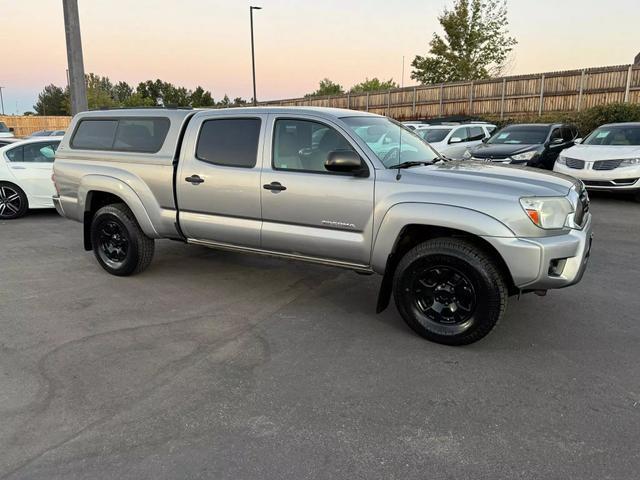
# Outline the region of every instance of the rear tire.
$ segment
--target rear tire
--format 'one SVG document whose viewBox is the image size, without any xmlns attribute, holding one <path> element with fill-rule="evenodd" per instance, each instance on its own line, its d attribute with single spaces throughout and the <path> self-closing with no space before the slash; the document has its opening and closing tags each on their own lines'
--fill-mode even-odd
<svg viewBox="0 0 640 480">
<path fill-rule="evenodd" d="M 0 182 L 0 220 L 13 220 L 24 216 L 28 210 L 28 200 L 26 195 L 22 189 L 16 185 L 8 182 Z"/>
<path fill-rule="evenodd" d="M 154 240 L 145 235 L 130 209 L 124 204 L 113 204 L 100 208 L 93 218 L 91 226 L 91 240 L 94 254 L 99 263 L 108 273 L 118 276 L 127 276 L 138 273 L 146 269 L 151 262 L 154 254 Z"/>
<path fill-rule="evenodd" d="M 406 253 L 399 263 L 394 276 L 394 296 L 397 307 L 405 322 L 416 332 L 428 340 L 447 345 L 465 345 L 478 341 L 489 333 L 504 315 L 508 295 L 505 280 L 491 257 L 472 243 L 465 240 L 453 238 L 438 238 L 421 243 Z"/>
</svg>

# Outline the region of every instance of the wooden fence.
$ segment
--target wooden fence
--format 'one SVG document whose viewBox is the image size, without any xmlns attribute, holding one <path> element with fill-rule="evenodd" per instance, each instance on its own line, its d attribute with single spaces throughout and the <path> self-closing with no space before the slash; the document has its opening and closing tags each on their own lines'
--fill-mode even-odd
<svg viewBox="0 0 640 480">
<path fill-rule="evenodd" d="M 491 118 L 513 118 L 549 113 L 574 112 L 597 105 L 620 102 L 640 103 L 640 65 L 623 65 L 497 78 L 478 81 L 449 83 L 439 85 L 419 86 L 366 93 L 334 96 L 290 99 L 261 102 L 260 105 L 306 106 L 336 107 L 367 111 L 392 117 L 400 120 L 423 119 L 461 115 Z"/>
<path fill-rule="evenodd" d="M 0 115 L 0 122 L 4 123 L 9 127 L 14 128 L 14 135 L 17 137 L 25 137 L 38 130 L 64 130 L 68 127 L 71 120 L 71 116 L 4 116 Z"/>
</svg>

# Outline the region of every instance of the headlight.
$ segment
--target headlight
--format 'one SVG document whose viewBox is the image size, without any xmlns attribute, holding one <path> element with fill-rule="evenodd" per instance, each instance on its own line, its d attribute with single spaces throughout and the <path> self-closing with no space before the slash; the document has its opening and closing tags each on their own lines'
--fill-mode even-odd
<svg viewBox="0 0 640 480">
<path fill-rule="evenodd" d="M 526 161 L 532 159 L 537 153 L 534 149 L 533 151 L 529 151 L 514 155 L 511 155 L 511 159 L 518 161 Z"/>
<path fill-rule="evenodd" d="M 560 154 L 556 161 L 556 163 L 562 165 L 566 165 L 567 161 L 566 157 Z"/>
<path fill-rule="evenodd" d="M 468 160 L 472 158 L 472 156 L 471 152 L 467 149 L 463 154 L 462 157 L 463 159 Z"/>
<path fill-rule="evenodd" d="M 620 164 L 620 167 L 631 166 L 640 165 L 640 158 L 636 158 L 632 159 L 627 159 L 623 160 Z"/>
<path fill-rule="evenodd" d="M 521 205 L 527 215 L 536 226 L 545 229 L 559 229 L 565 226 L 568 217 L 574 210 L 569 200 L 565 197 L 526 197 L 520 199 Z"/>
</svg>

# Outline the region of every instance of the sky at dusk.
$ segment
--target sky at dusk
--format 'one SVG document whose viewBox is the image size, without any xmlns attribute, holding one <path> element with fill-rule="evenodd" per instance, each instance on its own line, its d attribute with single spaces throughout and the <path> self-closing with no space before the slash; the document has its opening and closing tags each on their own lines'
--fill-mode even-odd
<svg viewBox="0 0 640 480">
<path fill-rule="evenodd" d="M 392 78 L 401 84 L 403 55 L 405 59 L 404 83 L 411 86 L 410 63 L 416 54 L 425 54 L 434 31 L 440 31 L 437 15 L 454 0 L 253 0 L 264 9 L 254 13 L 258 100 L 297 97 L 316 89 L 320 79 L 328 77 L 348 88 L 368 77 Z M 248 2 L 240 0 L 78 0 L 86 71 L 108 76 L 113 81 L 124 80 L 135 86 L 140 81 L 159 78 L 192 89 L 199 85 L 211 91 L 216 100 L 223 96 L 251 98 L 252 94 Z M 508 74 L 517 74 L 631 63 L 640 49 L 640 3 L 636 0 L 509 0 L 510 33 L 518 40 Z M 38 94 L 46 84 L 66 85 L 66 51 L 61 0 L 0 0 L 1 42 L 0 84 L 3 88 L 5 111 L 9 114 L 31 110 Z"/>
</svg>

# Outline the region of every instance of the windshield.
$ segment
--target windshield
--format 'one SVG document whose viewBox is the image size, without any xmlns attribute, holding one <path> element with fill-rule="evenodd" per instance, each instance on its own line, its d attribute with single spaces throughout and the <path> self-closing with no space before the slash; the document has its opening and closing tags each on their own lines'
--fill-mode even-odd
<svg viewBox="0 0 640 480">
<path fill-rule="evenodd" d="M 426 141 L 430 143 L 434 143 L 443 141 L 448 134 L 452 129 L 450 128 L 443 129 L 442 127 L 438 129 L 425 129 L 418 132 L 418 135 L 422 137 Z"/>
<path fill-rule="evenodd" d="M 549 129 L 547 126 L 529 126 L 527 127 L 506 127 L 490 138 L 486 143 L 491 144 L 541 144 L 545 142 Z"/>
<path fill-rule="evenodd" d="M 412 131 L 399 123 L 384 117 L 364 116 L 366 117 L 347 117 L 342 119 L 346 125 L 369 146 L 380 160 L 387 168 L 391 168 L 401 163 L 417 161 L 431 162 L 440 159 L 437 153 Z"/>
<path fill-rule="evenodd" d="M 5 133 L 10 132 L 9 128 L 7 127 L 5 123 L 1 122 L 0 123 L 0 133 Z"/>
<path fill-rule="evenodd" d="M 607 126 L 599 127 L 586 137 L 586 139 L 581 143 L 589 145 L 627 146 L 640 146 L 640 125 L 626 125 L 624 126 Z"/>
</svg>

